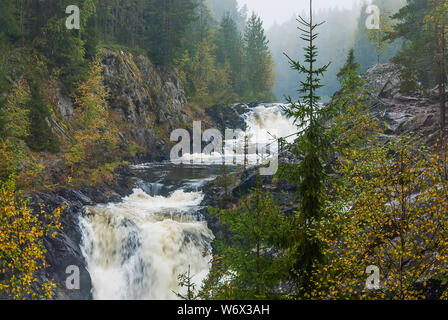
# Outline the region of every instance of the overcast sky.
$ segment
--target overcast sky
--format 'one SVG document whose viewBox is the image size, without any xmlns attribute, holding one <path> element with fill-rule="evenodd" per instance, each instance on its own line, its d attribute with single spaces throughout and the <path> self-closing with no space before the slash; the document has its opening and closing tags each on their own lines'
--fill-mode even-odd
<svg viewBox="0 0 448 320">
<path fill-rule="evenodd" d="M 306 12 L 309 10 L 309 0 L 237 0 L 240 6 L 247 4 L 250 12 L 255 11 L 263 19 L 265 30 L 272 26 L 274 22 L 281 23 L 287 21 L 295 14 Z M 314 0 L 313 5 L 314 9 L 317 9 L 329 7 L 351 8 L 353 4 L 361 0 Z"/>
</svg>

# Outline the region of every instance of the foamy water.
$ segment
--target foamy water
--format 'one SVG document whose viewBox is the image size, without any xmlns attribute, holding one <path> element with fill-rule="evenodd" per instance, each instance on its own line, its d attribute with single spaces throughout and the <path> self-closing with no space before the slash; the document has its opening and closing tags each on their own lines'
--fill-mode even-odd
<svg viewBox="0 0 448 320">
<path fill-rule="evenodd" d="M 219 152 L 213 152 L 209 154 L 199 153 L 187 154 L 183 154 L 180 159 L 173 160 L 173 163 L 189 163 L 209 165 L 226 163 L 228 165 L 242 165 L 245 161 L 250 165 L 256 165 L 266 163 L 278 155 L 278 149 L 277 138 L 286 138 L 287 142 L 292 142 L 297 137 L 293 135 L 297 130 L 292 120 L 286 117 L 282 111 L 283 104 L 272 104 L 268 105 L 260 105 L 252 109 L 244 115 L 246 126 L 246 130 L 240 132 L 236 138 L 232 139 L 224 140 L 223 150 Z M 247 147 L 248 154 L 244 154 Z"/>
<path fill-rule="evenodd" d="M 194 281 L 198 288 L 209 271 L 210 251 L 210 244 L 213 239 L 213 235 L 204 222 L 199 222 L 189 214 L 202 200 L 203 196 L 201 192 L 188 193 L 181 190 L 176 191 L 168 197 L 150 196 L 137 188 L 132 195 L 124 199 L 122 203 L 103 205 L 88 208 L 88 215 L 80 219 L 83 232 L 83 251 L 92 280 L 94 299 L 177 299 L 175 292 L 183 293 L 184 288 L 178 288 L 177 278 L 179 274 L 185 273 L 190 265 Z"/>
</svg>

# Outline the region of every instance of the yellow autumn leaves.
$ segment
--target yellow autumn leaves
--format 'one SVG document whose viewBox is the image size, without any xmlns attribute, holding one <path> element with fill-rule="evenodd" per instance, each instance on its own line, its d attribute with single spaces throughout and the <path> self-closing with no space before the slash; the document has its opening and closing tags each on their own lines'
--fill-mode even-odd
<svg viewBox="0 0 448 320">
<path fill-rule="evenodd" d="M 0 185 L 0 274 L 0 295 L 8 298 L 19 299 L 52 299 L 54 292 L 55 284 L 48 280 L 39 281 L 39 274 L 47 265 L 45 258 L 45 248 L 43 244 L 44 237 L 56 237 L 58 231 L 61 227 L 60 219 L 62 208 L 58 208 L 51 214 L 46 214 L 42 208 L 38 214 L 34 214 L 28 206 L 27 202 L 16 190 L 13 179 Z"/>
<path fill-rule="evenodd" d="M 326 247 L 324 253 L 327 259 L 326 263 L 316 267 L 313 276 L 314 291 L 308 295 L 311 299 L 425 299 L 429 293 L 428 284 L 431 280 L 439 280 L 443 283 L 447 281 L 448 245 L 448 174 L 446 156 L 447 146 L 442 144 L 429 150 L 421 139 L 407 137 L 385 138 L 378 134 L 380 125 L 369 113 L 359 100 L 355 100 L 346 108 L 350 111 L 343 114 L 336 120 L 344 130 L 338 142 L 340 149 L 337 168 L 339 178 L 330 187 L 326 208 L 326 217 L 317 228 L 316 234 Z M 372 264 L 380 268 L 380 290 L 367 290 L 365 269 Z M 446 298 L 448 293 L 442 291 L 440 298 Z"/>
</svg>

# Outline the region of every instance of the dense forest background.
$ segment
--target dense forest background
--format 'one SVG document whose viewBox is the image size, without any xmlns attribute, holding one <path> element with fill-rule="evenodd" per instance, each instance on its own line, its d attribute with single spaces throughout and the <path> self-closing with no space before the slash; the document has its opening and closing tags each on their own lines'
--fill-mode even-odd
<svg viewBox="0 0 448 320">
<path fill-rule="evenodd" d="M 320 29 L 316 44 L 320 51 L 317 61 L 320 65 L 332 61 L 323 81 L 324 86 L 320 92 L 322 96 L 329 97 L 340 88 L 337 77 L 337 73 L 344 64 L 347 53 L 351 48 L 355 48 L 355 56 L 361 67 L 360 71 L 364 72 L 378 62 L 374 42 L 370 41 L 366 26 L 366 21 L 368 14 L 366 13 L 367 1 L 359 1 L 349 10 L 334 8 L 319 10 L 314 13 L 314 21 L 325 22 Z M 284 54 L 294 57 L 301 51 L 303 44 L 298 35 L 296 16 L 292 16 L 290 20 L 284 23 L 275 25 L 267 31 L 271 51 L 274 59 L 276 79 L 274 93 L 278 99 L 283 100 L 284 95 L 291 96 L 297 99 L 297 83 L 300 78 L 291 68 Z M 381 19 L 385 22 L 405 4 L 406 0 L 375 0 L 370 3 L 377 5 L 383 12 Z M 383 52 L 380 57 L 380 63 L 386 62 L 397 54 L 402 43 L 398 40 L 390 43 L 386 43 Z M 305 17 L 310 14 L 304 13 L 299 13 Z"/>
</svg>

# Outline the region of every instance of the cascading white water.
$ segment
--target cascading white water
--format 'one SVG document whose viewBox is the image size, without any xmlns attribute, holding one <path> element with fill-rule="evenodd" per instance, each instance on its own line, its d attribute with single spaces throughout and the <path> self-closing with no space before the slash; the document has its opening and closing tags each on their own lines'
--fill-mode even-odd
<svg viewBox="0 0 448 320">
<path fill-rule="evenodd" d="M 181 190 L 176 191 L 169 197 L 156 196 L 152 197 L 137 188 L 133 194 L 118 204 L 101 205 L 87 208 L 89 214 L 80 219 L 83 232 L 83 251 L 92 280 L 94 299 L 176 299 L 176 293 L 182 293 L 183 288 L 178 288 L 177 276 L 186 272 L 190 265 L 194 281 L 198 288 L 209 271 L 210 247 L 213 235 L 204 222 L 198 222 L 189 213 L 201 203 L 203 196 L 201 192 L 187 193 Z"/>
<path fill-rule="evenodd" d="M 287 137 L 287 141 L 292 142 L 295 137 L 293 134 L 298 130 L 291 119 L 287 118 L 281 109 L 282 104 L 273 104 L 271 105 L 260 105 L 256 107 L 250 112 L 245 115 L 246 127 L 246 132 L 249 133 L 250 142 L 255 143 L 271 143 L 274 139 L 271 131 L 276 130 L 275 136 L 276 138 Z"/>
<path fill-rule="evenodd" d="M 285 116 L 282 110 L 283 104 L 270 104 L 266 105 L 259 105 L 253 108 L 244 115 L 246 126 L 246 130 L 242 132 L 234 139 L 224 141 L 224 155 L 227 164 L 243 164 L 246 158 L 247 163 L 253 165 L 265 162 L 274 154 L 278 152 L 278 148 L 274 144 L 278 138 L 286 138 L 287 142 L 292 142 L 296 137 L 293 133 L 297 132 L 297 128 L 291 119 Z M 223 163 L 223 155 L 218 152 L 213 152 L 210 154 L 184 154 L 181 159 L 174 161 L 176 162 L 202 164 L 207 165 Z M 246 143 L 257 151 L 244 156 L 244 149 Z M 259 149 L 269 146 L 269 153 L 263 149 Z M 247 136 L 247 141 L 244 140 Z"/>
<path fill-rule="evenodd" d="M 176 190 L 166 197 L 157 195 L 164 185 L 160 181 L 149 183 L 134 191 L 132 195 L 123 199 L 121 203 L 95 206 L 86 208 L 87 213 L 79 219 L 83 234 L 82 249 L 92 281 L 94 299 L 177 299 L 176 293 L 185 294 L 185 288 L 178 288 L 178 275 L 185 273 L 190 265 L 194 283 L 198 289 L 209 271 L 211 243 L 214 237 L 205 222 L 198 221 L 195 215 L 203 198 L 202 192 L 198 191 L 204 182 L 216 176 L 211 174 L 207 178 L 182 180 L 182 189 Z M 247 131 L 233 142 L 227 141 L 226 148 L 235 143 L 244 143 L 244 135 L 250 132 L 249 143 L 270 143 L 273 139 L 271 133 L 275 128 L 277 137 L 286 137 L 297 131 L 291 120 L 285 117 L 278 104 L 255 107 L 245 115 Z M 200 156 L 204 164 L 222 163 L 221 155 L 187 155 L 192 158 Z M 152 170 L 151 165 L 137 165 L 134 169 L 145 170 Z M 255 156 L 248 161 L 255 164 L 258 160 Z M 242 163 L 243 158 L 237 158 L 238 163 Z M 292 141 L 293 136 L 287 139 Z"/>
</svg>

